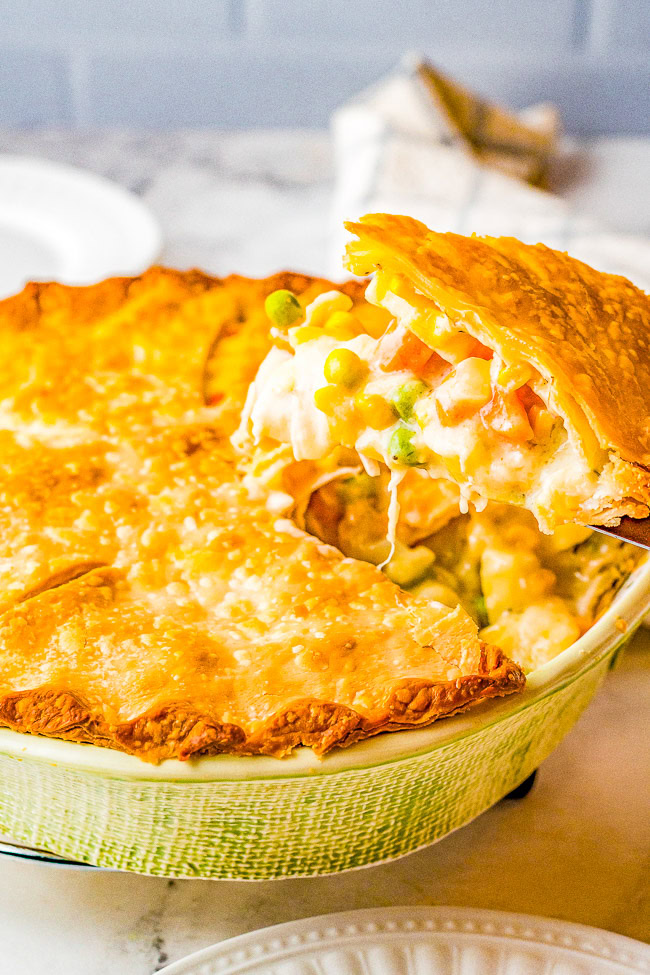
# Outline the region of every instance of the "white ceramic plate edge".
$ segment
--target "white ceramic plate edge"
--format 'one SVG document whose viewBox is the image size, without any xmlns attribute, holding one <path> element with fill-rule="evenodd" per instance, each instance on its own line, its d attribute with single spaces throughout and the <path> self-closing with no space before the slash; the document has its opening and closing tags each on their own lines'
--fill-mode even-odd
<svg viewBox="0 0 650 975">
<path fill-rule="evenodd" d="M 406 907 L 375 908 L 325 915 L 268 927 L 232 938 L 192 954 L 162 969 L 160 975 L 237 975 L 253 969 L 259 972 L 261 963 L 272 965 L 285 959 L 293 958 L 292 974 L 299 975 L 300 967 L 294 963 L 304 951 L 312 955 L 315 947 L 325 951 L 345 945 L 373 944 L 383 937 L 398 934 L 438 934 L 460 941 L 468 935 L 481 942 L 499 941 L 518 945 L 534 946 L 547 956 L 559 949 L 565 954 L 572 951 L 582 960 L 594 959 L 610 964 L 612 973 L 650 973 L 650 946 L 618 934 L 580 924 L 535 916 L 471 908 L 410 906 Z M 539 975 L 549 971 L 545 961 L 539 968 Z M 456 969 L 469 973 L 473 968 Z M 379 972 L 380 968 L 370 968 L 369 972 Z M 386 968 L 386 975 L 395 970 Z M 305 967 L 305 973 L 314 969 Z"/>
<path fill-rule="evenodd" d="M 143 201 L 121 185 L 93 172 L 47 159 L 18 155 L 0 154 L 0 198 L 10 192 L 4 215 L 9 224 L 49 239 L 53 249 L 66 240 L 78 256 L 56 278 L 63 283 L 77 285 L 94 283 L 107 277 L 140 274 L 159 257 L 162 247 L 162 233 L 157 220 Z"/>
</svg>

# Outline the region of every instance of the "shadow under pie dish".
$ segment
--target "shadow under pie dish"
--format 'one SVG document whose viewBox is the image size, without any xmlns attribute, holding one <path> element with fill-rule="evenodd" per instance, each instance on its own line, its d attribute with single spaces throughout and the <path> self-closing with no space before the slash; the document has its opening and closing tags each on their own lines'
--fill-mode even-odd
<svg viewBox="0 0 650 975">
<path fill-rule="evenodd" d="M 255 282 L 154 269 L 141 278 L 80 289 L 35 285 L 2 306 L 6 369 L 4 399 L 6 556 L 3 586 L 3 723 L 10 728 L 73 740 L 66 743 L 2 731 L 2 829 L 16 837 L 84 860 L 166 875 L 263 877 L 335 871 L 407 852 L 467 820 L 523 779 L 576 718 L 622 633 L 609 630 L 596 655 L 572 658 L 562 721 L 546 729 L 547 685 L 522 692 L 522 668 L 477 637 L 478 624 L 461 606 L 444 606 L 439 594 L 411 596 L 365 560 L 347 557 L 300 529 L 301 513 L 287 514 L 281 491 L 251 497 L 249 470 L 229 445 L 247 390 L 271 344 L 262 299 L 279 288 L 290 289 L 305 305 L 333 286 L 292 274 Z M 280 755 L 303 743 L 321 752 L 388 729 L 417 725 L 491 695 L 518 690 L 511 703 L 480 705 L 476 722 L 465 718 L 403 736 L 384 736 L 316 760 L 308 749 L 280 762 L 253 753 Z M 510 721 L 508 736 L 518 729 L 519 745 L 473 767 L 471 796 L 457 774 L 468 754 L 460 743 L 476 730 L 472 760 L 492 754 L 489 738 Z M 383 799 L 401 829 L 367 821 L 367 805 Z M 360 319 L 371 318 L 359 284 L 344 287 Z M 315 815 L 321 824 L 320 842 L 306 842 L 305 824 Z M 343 834 L 331 821 L 333 806 L 356 826 Z M 258 724 L 241 717 L 265 689 Z M 286 476 L 300 486 L 305 472 L 279 463 Z M 97 744 L 132 752 L 160 766 L 100 748 Z M 331 661 L 341 668 L 338 684 L 331 683 Z M 25 794 L 37 815 L 24 820 Z M 347 622 L 341 630 L 341 589 Z M 344 699 L 322 695 L 334 686 Z M 310 571 L 317 585 L 306 592 Z"/>
</svg>

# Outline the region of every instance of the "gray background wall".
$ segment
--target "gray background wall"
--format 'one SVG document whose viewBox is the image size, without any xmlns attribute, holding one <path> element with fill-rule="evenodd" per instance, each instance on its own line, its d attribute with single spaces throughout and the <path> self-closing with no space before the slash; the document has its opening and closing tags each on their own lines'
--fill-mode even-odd
<svg viewBox="0 0 650 975">
<path fill-rule="evenodd" d="M 196 0 L 0 0 L 0 125 L 33 125 L 182 127 L 325 126 L 332 108 L 391 68 L 406 49 L 421 51 L 465 82 L 518 107 L 544 97 L 559 103 L 567 129 L 579 133 L 650 133 L 650 0 Z"/>
</svg>

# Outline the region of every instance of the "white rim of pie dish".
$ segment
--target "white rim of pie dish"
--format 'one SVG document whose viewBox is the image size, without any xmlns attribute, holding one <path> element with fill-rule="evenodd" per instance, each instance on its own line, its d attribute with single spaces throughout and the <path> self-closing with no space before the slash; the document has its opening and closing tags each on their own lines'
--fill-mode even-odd
<svg viewBox="0 0 650 975">
<path fill-rule="evenodd" d="M 299 748 L 287 757 L 219 755 L 181 761 L 173 758 L 154 765 L 113 749 L 0 729 L 0 754 L 47 763 L 112 778 L 147 781 L 183 781 L 187 782 L 248 781 L 332 774 L 390 764 L 430 752 L 474 734 L 520 712 L 571 683 L 576 678 L 599 663 L 618 644 L 625 640 L 625 633 L 637 625 L 650 609 L 650 560 L 649 556 L 630 576 L 607 611 L 582 637 L 550 661 L 528 675 L 526 686 L 521 694 L 487 701 L 478 707 L 420 729 L 382 734 L 342 749 L 335 749 L 319 759 L 310 748 Z"/>
</svg>

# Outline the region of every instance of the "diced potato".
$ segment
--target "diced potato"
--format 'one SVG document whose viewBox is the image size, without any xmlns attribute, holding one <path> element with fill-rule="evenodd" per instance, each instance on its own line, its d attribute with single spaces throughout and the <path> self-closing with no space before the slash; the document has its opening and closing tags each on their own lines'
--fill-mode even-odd
<svg viewBox="0 0 650 975">
<path fill-rule="evenodd" d="M 591 534 L 591 529 L 584 526 L 572 524 L 567 524 L 556 527 L 552 535 L 543 535 L 540 539 L 540 550 L 547 556 L 551 556 L 568 550 L 584 542 Z"/>
<path fill-rule="evenodd" d="M 492 356 L 492 352 L 480 343 L 477 339 L 465 332 L 452 330 L 444 331 L 437 335 L 434 343 L 436 351 L 447 361 L 457 365 L 470 358 L 478 358 L 489 360 Z"/>
<path fill-rule="evenodd" d="M 549 592 L 555 583 L 555 575 L 551 570 L 542 567 L 534 552 L 491 548 L 486 548 L 482 555 L 480 569 L 481 587 L 485 597 L 489 621 L 495 621 L 504 613 L 510 611 L 519 611 Z"/>
<path fill-rule="evenodd" d="M 506 614 L 496 623 L 481 630 L 479 636 L 487 642 L 495 644 L 529 671 L 546 662 L 571 645 L 582 633 L 574 616 L 560 598 L 550 598 L 528 606 L 520 613 Z"/>
<path fill-rule="evenodd" d="M 436 402 L 442 417 L 449 424 L 457 423 L 473 415 L 490 401 L 492 394 L 490 378 L 490 365 L 488 361 L 480 358 L 472 357 L 459 363 L 452 374 L 436 390 Z"/>
</svg>

